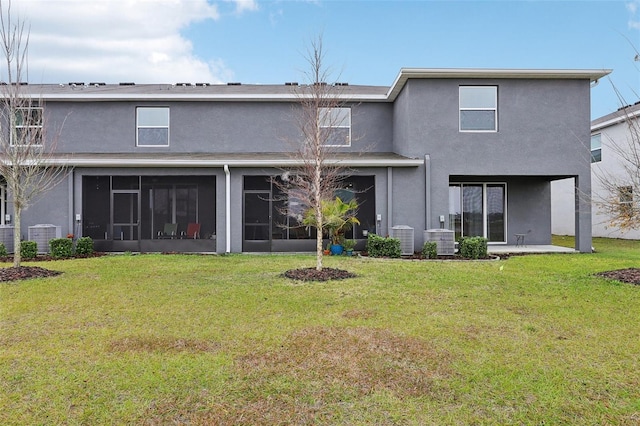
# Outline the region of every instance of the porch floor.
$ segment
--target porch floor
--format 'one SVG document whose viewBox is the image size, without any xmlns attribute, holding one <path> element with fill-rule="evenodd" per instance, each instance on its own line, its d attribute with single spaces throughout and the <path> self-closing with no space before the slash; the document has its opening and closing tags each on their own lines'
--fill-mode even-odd
<svg viewBox="0 0 640 426">
<path fill-rule="evenodd" d="M 518 253 L 580 253 L 573 248 L 553 245 L 521 245 L 517 246 L 513 245 L 488 245 L 488 253 L 491 254 Z"/>
</svg>

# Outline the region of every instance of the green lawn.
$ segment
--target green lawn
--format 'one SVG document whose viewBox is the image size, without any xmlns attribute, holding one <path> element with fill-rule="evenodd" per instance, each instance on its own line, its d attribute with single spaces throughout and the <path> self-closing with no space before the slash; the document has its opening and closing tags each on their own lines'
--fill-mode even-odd
<svg viewBox="0 0 640 426">
<path fill-rule="evenodd" d="M 351 424 L 402 425 L 537 424 L 637 425 L 640 421 L 640 287 L 594 277 L 594 272 L 640 266 L 640 242 L 595 239 L 596 253 L 516 256 L 506 260 L 473 262 L 380 260 L 361 258 L 327 258 L 325 264 L 357 272 L 358 278 L 324 283 L 299 283 L 280 277 L 286 269 L 314 265 L 312 256 L 280 255 L 267 256 L 123 255 L 35 264 L 64 272 L 58 277 L 0 284 L 0 425 L 54 424 L 196 424 Z M 556 237 L 553 243 L 573 246 L 570 237 Z"/>
</svg>

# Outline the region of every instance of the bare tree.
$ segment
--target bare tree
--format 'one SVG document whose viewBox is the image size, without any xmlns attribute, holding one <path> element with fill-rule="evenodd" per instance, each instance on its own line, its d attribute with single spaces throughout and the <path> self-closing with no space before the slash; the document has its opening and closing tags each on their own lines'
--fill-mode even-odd
<svg viewBox="0 0 640 426">
<path fill-rule="evenodd" d="M 37 196 L 49 190 L 60 182 L 68 173 L 68 168 L 52 163 L 57 136 L 45 137 L 45 117 L 43 100 L 27 92 L 29 31 L 25 26 L 25 22 L 19 18 L 14 19 L 10 1 L 4 2 L 0 0 L 0 42 L 5 61 L 3 81 L 0 86 L 0 120 L 2 127 L 0 134 L 0 174 L 4 180 L 10 201 L 13 205 L 14 223 L 14 267 L 19 267 L 21 262 L 20 248 L 22 212 L 27 209 Z"/>
<path fill-rule="evenodd" d="M 346 100 L 341 86 L 327 81 L 331 74 L 330 69 L 326 67 L 322 39 L 320 35 L 311 42 L 305 59 L 309 68 L 305 75 L 308 84 L 300 85 L 296 90 L 298 102 L 294 111 L 297 127 L 300 133 L 300 140 L 295 140 L 292 157 L 299 165 L 285 171 L 283 180 L 278 184 L 289 201 L 295 199 L 299 209 L 305 213 L 306 223 L 314 225 L 316 231 L 316 270 L 320 271 L 323 267 L 323 234 L 326 224 L 323 214 L 323 203 L 335 198 L 335 193 L 348 170 L 339 160 L 335 147 L 346 144 L 349 134 L 342 132 L 346 120 L 344 107 Z M 289 208 L 288 214 L 292 213 Z"/>
<path fill-rule="evenodd" d="M 640 208 L 636 205 L 640 195 L 640 104 L 635 104 L 622 107 L 618 110 L 620 124 L 624 126 L 624 135 L 617 137 L 606 137 L 601 146 L 609 149 L 606 151 L 608 167 L 602 167 L 600 163 L 594 163 L 593 170 L 594 188 L 592 202 L 607 217 L 608 225 L 619 229 L 623 232 L 634 229 L 640 229 Z M 624 101 L 620 96 L 620 102 Z"/>
</svg>

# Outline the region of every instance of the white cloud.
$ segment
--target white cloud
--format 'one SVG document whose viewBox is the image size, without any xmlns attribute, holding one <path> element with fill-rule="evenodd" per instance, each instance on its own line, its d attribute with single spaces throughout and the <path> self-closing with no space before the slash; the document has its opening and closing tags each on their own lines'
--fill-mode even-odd
<svg viewBox="0 0 640 426">
<path fill-rule="evenodd" d="M 236 13 L 240 14 L 244 12 L 246 12 L 257 11 L 259 8 L 258 4 L 256 0 L 227 0 L 236 4 Z"/>
<path fill-rule="evenodd" d="M 108 83 L 123 81 L 134 81 L 140 83 L 204 82 L 216 83 L 233 74 L 224 67 L 223 61 L 207 62 L 195 56 L 192 43 L 180 33 L 192 23 L 218 20 L 220 16 L 217 7 L 205 0 L 21 0 L 18 8 L 20 15 L 30 26 L 29 55 L 29 81 L 36 83 L 63 83 L 69 81 L 104 81 Z M 243 10 L 252 10 L 250 4 L 242 6 Z"/>
<path fill-rule="evenodd" d="M 638 15 L 638 11 L 640 7 L 640 0 L 636 0 L 631 2 L 626 3 L 626 7 L 630 14 L 631 15 L 629 19 L 628 25 L 630 29 L 635 29 L 640 30 L 640 18 Z"/>
</svg>

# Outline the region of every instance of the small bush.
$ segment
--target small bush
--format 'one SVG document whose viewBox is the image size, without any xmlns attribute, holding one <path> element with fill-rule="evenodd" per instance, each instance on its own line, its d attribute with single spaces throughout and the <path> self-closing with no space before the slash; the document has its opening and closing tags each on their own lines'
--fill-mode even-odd
<svg viewBox="0 0 640 426">
<path fill-rule="evenodd" d="M 482 237 L 462 237 L 459 241 L 459 252 L 462 257 L 472 259 L 484 258 L 487 257 L 487 239 Z"/>
<path fill-rule="evenodd" d="M 91 256 L 94 252 L 94 245 L 93 241 L 91 237 L 85 236 L 87 237 L 82 237 L 77 240 L 75 254 L 81 256 Z"/>
<path fill-rule="evenodd" d="M 8 256 L 8 253 L 5 245 L 3 244 L 5 243 L 0 243 L 0 257 L 4 257 Z"/>
<path fill-rule="evenodd" d="M 381 237 L 375 234 L 369 233 L 367 240 L 367 251 L 370 257 L 386 257 L 397 258 L 401 257 L 401 251 L 400 240 L 396 238 L 385 237 Z"/>
<path fill-rule="evenodd" d="M 20 248 L 20 252 L 22 259 L 33 259 L 37 257 L 38 251 L 37 243 L 34 241 L 21 241 Z"/>
<path fill-rule="evenodd" d="M 422 251 L 422 256 L 429 259 L 436 259 L 437 257 L 437 242 L 433 241 L 428 241 L 423 244 Z"/>
<path fill-rule="evenodd" d="M 56 238 L 50 240 L 49 243 L 51 254 L 55 258 L 67 258 L 72 256 L 73 250 L 73 241 L 68 238 Z"/>
</svg>

